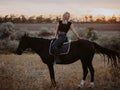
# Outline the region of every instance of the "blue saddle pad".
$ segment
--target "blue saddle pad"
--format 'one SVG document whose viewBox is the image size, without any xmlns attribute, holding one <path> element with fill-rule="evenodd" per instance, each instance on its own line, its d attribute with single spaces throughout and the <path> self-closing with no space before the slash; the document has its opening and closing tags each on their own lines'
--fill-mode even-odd
<svg viewBox="0 0 120 90">
<path fill-rule="evenodd" d="M 70 49 L 71 41 L 70 41 L 63 43 L 63 44 L 59 49 L 59 53 L 60 51 L 59 55 L 63 55 L 68 54 Z M 54 50 L 52 48 L 52 44 L 54 41 L 53 39 L 50 44 L 49 50 L 49 54 L 52 55 L 54 55 Z"/>
</svg>

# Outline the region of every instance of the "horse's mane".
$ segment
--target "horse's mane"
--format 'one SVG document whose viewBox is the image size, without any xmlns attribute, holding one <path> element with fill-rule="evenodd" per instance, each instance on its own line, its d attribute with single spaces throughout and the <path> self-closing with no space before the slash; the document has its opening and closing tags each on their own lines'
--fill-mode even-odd
<svg viewBox="0 0 120 90">
<path fill-rule="evenodd" d="M 38 43 L 36 44 L 40 44 L 43 43 L 41 44 L 45 43 L 43 44 L 47 43 L 45 44 L 50 43 L 51 39 L 42 38 L 40 37 L 41 38 L 37 37 L 33 37 L 27 36 L 25 37 L 29 39 L 28 40 L 32 41 L 33 44 Z"/>
<path fill-rule="evenodd" d="M 50 41 L 53 39 L 47 39 L 42 37 L 38 38 L 40 37 L 30 37 L 28 38 L 39 40 Z"/>
</svg>

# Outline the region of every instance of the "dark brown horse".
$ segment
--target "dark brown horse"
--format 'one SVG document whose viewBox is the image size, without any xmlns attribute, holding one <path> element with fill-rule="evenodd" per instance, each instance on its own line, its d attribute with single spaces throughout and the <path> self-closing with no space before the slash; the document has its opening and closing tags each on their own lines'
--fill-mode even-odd
<svg viewBox="0 0 120 90">
<path fill-rule="evenodd" d="M 80 39 L 80 40 L 75 41 L 71 42 L 71 47 L 69 53 L 67 55 L 63 55 L 59 56 L 61 61 L 62 62 L 56 64 L 70 64 L 78 60 L 81 60 L 82 65 L 83 69 L 83 79 L 80 84 L 79 86 L 82 87 L 84 85 L 86 77 L 88 73 L 88 69 L 90 70 L 91 78 L 91 83 L 89 84 L 94 85 L 94 69 L 92 63 L 93 57 L 95 53 L 96 50 L 103 54 L 104 55 L 106 55 L 114 66 L 118 66 L 117 65 L 118 60 L 120 60 L 119 54 L 115 51 L 105 48 L 104 48 L 93 42 L 91 42 L 87 40 Z M 53 64 L 54 66 L 54 56 L 50 55 L 49 52 L 49 47 L 51 40 L 41 38 L 37 38 L 31 37 L 24 35 L 21 39 L 19 45 L 17 49 L 17 54 L 21 55 L 25 49 L 30 48 L 36 52 L 37 54 L 41 56 L 42 60 L 48 67 L 50 74 L 51 81 L 53 86 L 56 86 L 56 83 L 55 78 Z"/>
</svg>

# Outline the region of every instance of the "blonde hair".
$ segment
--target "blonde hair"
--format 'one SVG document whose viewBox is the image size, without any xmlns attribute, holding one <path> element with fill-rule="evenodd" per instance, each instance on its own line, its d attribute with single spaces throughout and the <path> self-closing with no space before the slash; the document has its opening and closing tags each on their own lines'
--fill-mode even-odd
<svg viewBox="0 0 120 90">
<path fill-rule="evenodd" d="M 70 13 L 69 12 L 65 12 L 63 15 L 62 19 L 63 18 L 64 21 L 66 19 L 66 15 L 70 15 Z"/>
</svg>

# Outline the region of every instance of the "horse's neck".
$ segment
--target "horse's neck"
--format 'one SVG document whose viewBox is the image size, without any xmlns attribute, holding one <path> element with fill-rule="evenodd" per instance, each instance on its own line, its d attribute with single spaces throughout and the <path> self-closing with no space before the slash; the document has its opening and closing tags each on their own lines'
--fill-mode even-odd
<svg viewBox="0 0 120 90">
<path fill-rule="evenodd" d="M 30 41 L 30 48 L 35 51 L 35 52 L 39 54 L 42 53 L 43 53 L 43 49 L 48 48 L 49 47 L 49 43 L 50 41 L 46 39 L 38 38 L 31 38 Z"/>
</svg>

